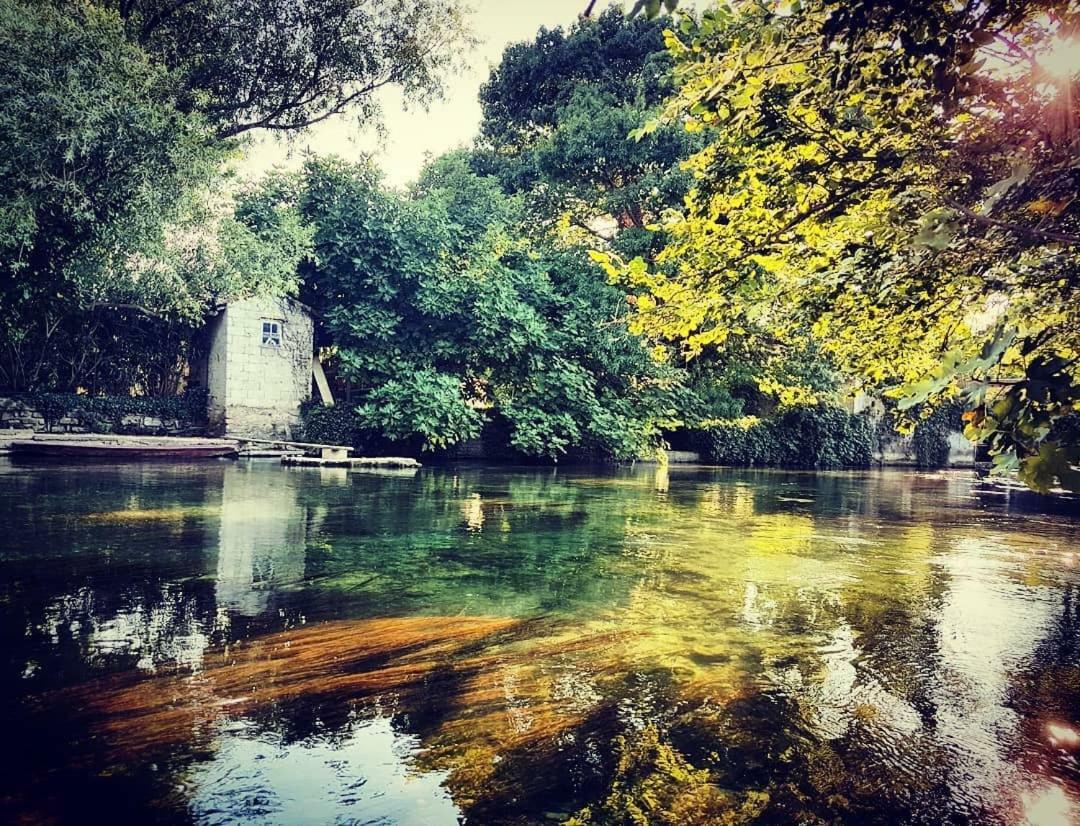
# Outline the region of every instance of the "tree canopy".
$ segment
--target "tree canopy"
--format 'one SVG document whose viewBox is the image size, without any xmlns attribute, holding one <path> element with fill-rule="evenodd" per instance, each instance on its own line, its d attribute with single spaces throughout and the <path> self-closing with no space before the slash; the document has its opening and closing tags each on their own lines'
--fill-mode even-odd
<svg viewBox="0 0 1080 826">
<path fill-rule="evenodd" d="M 595 19 L 581 19 L 568 29 L 542 29 L 533 41 L 509 46 L 480 93 L 483 113 L 476 166 L 499 177 L 507 191 L 525 194 L 532 215 L 540 227 L 549 228 L 563 215 L 579 228 L 595 231 L 597 218 L 639 231 L 633 240 L 648 244 L 641 231 L 659 216 L 662 209 L 682 199 L 690 178 L 678 168 L 680 160 L 690 154 L 694 138 L 677 126 L 663 127 L 641 142 L 627 141 L 627 134 L 641 125 L 674 89 L 668 80 L 672 62 L 664 50 L 661 24 L 641 18 L 629 19 L 616 7 L 610 7 Z"/>
<path fill-rule="evenodd" d="M 311 231 L 268 190 L 240 191 L 224 170 L 241 143 L 234 137 L 250 129 L 295 130 L 347 108 L 361 118 L 374 114 L 373 89 L 395 83 L 414 101 L 437 94 L 467 38 L 459 5 L 416 0 L 377 4 L 348 0 L 317 0 L 305 3 L 235 0 L 0 0 L 0 44 L 6 57 L 0 72 L 0 297 L 6 310 L 0 324 L 0 386 L 6 390 L 93 388 L 132 380 L 127 363 L 165 361 L 175 370 L 182 364 L 186 338 L 215 301 L 263 292 L 287 294 L 297 290 L 297 262 L 307 254 Z"/>
<path fill-rule="evenodd" d="M 670 240 L 655 266 L 600 254 L 599 258 L 640 290 L 638 329 L 679 342 L 689 356 L 733 340 L 779 357 L 814 344 L 869 388 L 883 388 L 907 406 L 959 394 L 968 406 L 969 435 L 989 439 L 998 467 L 1017 470 L 1034 487 L 1077 486 L 1077 446 L 1055 432 L 1055 423 L 1077 408 L 1079 206 L 1075 202 L 1077 65 L 1060 66 L 1044 58 L 1061 52 L 1077 29 L 1076 11 L 1058 3 L 906 4 L 818 2 L 786 4 L 733 3 L 681 21 L 666 37 L 680 87 L 661 117 L 637 135 L 676 121 L 707 137 L 708 145 L 689 160 L 696 180 L 684 210 L 664 224 Z"/>
<path fill-rule="evenodd" d="M 131 40 L 170 69 L 178 83 L 180 109 L 201 114 L 223 138 L 257 128 L 294 131 L 345 111 L 365 121 L 378 112 L 374 91 L 391 84 L 403 88 L 407 98 L 424 101 L 441 93 L 445 79 L 459 64 L 468 35 L 463 7 L 457 0 L 169 0 L 95 0 L 120 15 Z"/>
<path fill-rule="evenodd" d="M 182 193 L 211 179 L 223 157 L 220 149 L 206 145 L 199 120 L 176 111 L 168 73 L 146 60 L 142 51 L 128 43 L 116 17 L 89 4 L 71 8 L 9 0 L 0 0 L 0 45 L 5 55 L 0 78 L 0 287 L 3 295 L 4 385 L 20 387 L 47 381 L 38 353 L 54 335 L 71 307 L 97 302 L 127 277 L 124 260 L 147 243 L 181 210 Z"/>
<path fill-rule="evenodd" d="M 502 193 L 497 180 L 473 172 L 465 153 L 454 153 L 432 162 L 408 197 L 383 190 L 372 168 L 331 161 L 309 163 L 299 188 L 303 216 L 315 226 L 315 259 L 305 277 L 304 297 L 320 310 L 336 348 L 336 368 L 356 387 L 360 425 L 392 439 L 416 442 L 428 449 L 445 447 L 478 434 L 484 423 L 496 415 L 508 424 L 510 445 L 526 455 L 556 458 L 572 451 L 629 459 L 657 444 L 657 419 L 670 410 L 670 393 L 678 382 L 626 328 L 628 309 L 621 290 L 607 284 L 582 251 L 535 243 L 522 232 L 520 204 Z"/>
</svg>

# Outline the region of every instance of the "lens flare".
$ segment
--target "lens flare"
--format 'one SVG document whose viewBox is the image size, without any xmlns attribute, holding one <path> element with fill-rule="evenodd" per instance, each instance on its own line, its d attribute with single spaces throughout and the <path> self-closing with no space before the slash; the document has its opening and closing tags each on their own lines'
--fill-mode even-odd
<svg viewBox="0 0 1080 826">
<path fill-rule="evenodd" d="M 1066 79 L 1080 74 L 1080 41 L 1072 38 L 1058 38 L 1051 41 L 1048 49 L 1036 58 L 1037 62 L 1041 68 L 1049 74 L 1059 78 Z"/>
</svg>

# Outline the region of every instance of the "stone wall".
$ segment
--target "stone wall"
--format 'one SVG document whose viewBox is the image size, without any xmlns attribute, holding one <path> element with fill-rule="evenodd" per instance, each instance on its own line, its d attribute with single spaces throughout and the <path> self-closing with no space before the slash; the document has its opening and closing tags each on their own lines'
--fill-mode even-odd
<svg viewBox="0 0 1080 826">
<path fill-rule="evenodd" d="M 918 464 L 912 437 L 895 434 L 880 441 L 874 457 L 876 462 L 884 466 L 914 466 Z M 975 467 L 975 446 L 959 431 L 950 431 L 949 436 L 949 453 L 946 467 Z"/>
<path fill-rule="evenodd" d="M 253 298 L 228 304 L 210 329 L 206 374 L 206 383 L 209 394 L 208 416 L 214 432 L 257 437 L 291 437 L 299 425 L 299 407 L 310 396 L 313 346 L 313 321 L 303 305 L 288 298 Z M 281 326 L 281 347 L 262 344 L 262 325 L 264 320 L 277 321 Z"/>
<path fill-rule="evenodd" d="M 877 434 L 877 445 L 874 451 L 874 460 L 878 465 L 903 467 L 916 466 L 918 462 L 912 437 L 893 432 L 890 428 L 881 427 L 882 420 L 885 415 L 885 409 L 880 399 L 860 392 L 853 397 L 849 411 L 856 414 L 864 413 L 870 416 L 875 423 Z M 968 468 L 976 466 L 976 448 L 958 429 L 948 433 L 949 451 L 946 467 Z"/>
<path fill-rule="evenodd" d="M 58 417 L 50 429 L 45 415 L 30 403 L 22 399 L 0 398 L 0 430 L 12 430 L 60 433 L 95 433 L 112 432 L 130 435 L 192 435 L 193 430 L 202 429 L 183 419 L 133 414 L 126 414 L 113 421 L 97 417 L 85 410 L 75 408 Z"/>
</svg>

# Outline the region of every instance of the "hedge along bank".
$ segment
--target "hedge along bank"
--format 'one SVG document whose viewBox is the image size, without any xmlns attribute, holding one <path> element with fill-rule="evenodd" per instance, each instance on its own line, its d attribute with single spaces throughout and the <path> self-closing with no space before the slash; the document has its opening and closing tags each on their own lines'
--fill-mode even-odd
<svg viewBox="0 0 1080 826">
<path fill-rule="evenodd" d="M 863 468 L 872 465 L 875 445 L 872 421 L 867 416 L 849 413 L 841 408 L 825 405 L 788 408 L 772 419 L 748 417 L 711 423 L 699 430 L 696 441 L 702 460 L 709 463 L 738 466 L 773 466 L 814 469 Z"/>
<path fill-rule="evenodd" d="M 820 404 L 787 408 L 771 418 L 746 417 L 707 423 L 695 432 L 693 442 L 703 462 L 734 466 L 766 466 L 816 469 L 866 468 L 876 464 L 933 468 L 973 466 L 974 449 L 959 430 L 953 410 L 941 409 L 917 424 L 913 436 L 898 435 L 888 416 L 873 415 L 868 412 L 852 414 L 839 407 Z"/>
</svg>

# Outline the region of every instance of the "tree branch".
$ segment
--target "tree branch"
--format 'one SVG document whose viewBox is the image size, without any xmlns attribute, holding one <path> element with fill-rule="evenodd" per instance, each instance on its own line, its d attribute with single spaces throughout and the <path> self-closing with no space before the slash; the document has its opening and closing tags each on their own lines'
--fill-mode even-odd
<svg viewBox="0 0 1080 826">
<path fill-rule="evenodd" d="M 118 303 L 99 301 L 90 304 L 87 309 L 92 311 L 99 309 L 124 310 L 130 310 L 135 311 L 152 318 L 161 318 L 161 311 L 156 310 L 132 303 Z"/>
<path fill-rule="evenodd" d="M 954 201 L 946 199 L 945 203 L 950 207 L 974 223 L 989 227 L 994 227 L 1002 229 L 1024 238 L 1035 241 L 1049 241 L 1072 245 L 1080 245 L 1080 235 L 1040 229 L 994 218 L 978 213 L 961 205 Z"/>
<path fill-rule="evenodd" d="M 274 120 L 289 111 L 289 106 L 281 107 L 257 121 L 235 124 L 217 131 L 218 137 L 223 139 L 233 137 L 247 131 L 260 128 L 264 129 L 282 131 L 300 130 L 312 126 L 340 113 L 358 99 L 392 82 L 394 78 L 388 77 L 368 85 L 342 98 L 320 114 L 296 123 L 275 123 Z"/>
</svg>

